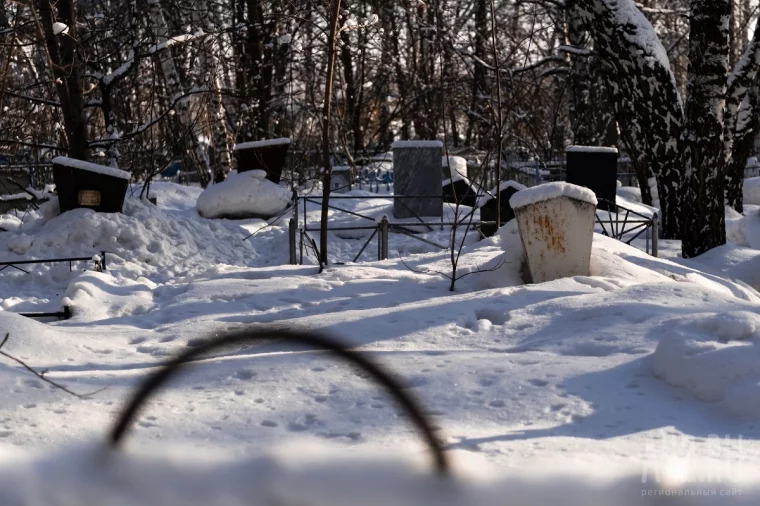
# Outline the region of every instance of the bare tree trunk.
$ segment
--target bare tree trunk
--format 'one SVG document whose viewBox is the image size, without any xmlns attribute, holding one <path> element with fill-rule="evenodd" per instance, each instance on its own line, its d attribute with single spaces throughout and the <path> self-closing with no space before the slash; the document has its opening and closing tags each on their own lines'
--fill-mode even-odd
<svg viewBox="0 0 760 506">
<path fill-rule="evenodd" d="M 482 143 L 483 123 L 485 116 L 484 97 L 487 89 L 486 70 L 482 64 L 476 63 L 473 70 L 473 76 L 468 126 L 465 143 L 472 146 L 477 138 Z M 485 0 L 476 0 L 475 10 L 474 55 L 481 62 L 486 61 L 487 50 L 486 45 L 488 29 L 488 21 L 487 17 L 488 5 Z"/>
<path fill-rule="evenodd" d="M 83 91 L 80 80 L 80 64 L 77 59 L 76 46 L 76 13 L 73 0 L 60 0 L 57 4 L 58 14 L 57 18 L 67 25 L 69 31 L 56 34 L 53 26 L 54 18 L 50 0 L 38 0 L 37 9 L 51 66 L 56 83 L 56 89 L 63 112 L 65 130 L 68 143 L 68 155 L 73 158 L 87 161 L 89 154 L 88 137 L 84 109 Z"/>
<path fill-rule="evenodd" d="M 328 42 L 328 55 L 324 102 L 322 116 L 322 149 L 324 173 L 320 228 L 320 264 L 324 266 L 328 264 L 328 256 L 327 252 L 328 236 L 327 228 L 328 224 L 329 200 L 331 185 L 331 174 L 332 170 L 330 158 L 330 120 L 337 41 L 339 33 L 339 25 L 341 0 L 332 0 L 331 21 Z"/>
<path fill-rule="evenodd" d="M 695 257 L 714 247 L 725 244 L 724 171 L 723 115 L 726 96 L 727 75 L 728 71 L 730 0 L 691 0 L 690 29 L 689 74 L 687 90 L 688 97 L 685 109 L 685 122 L 682 140 L 684 151 L 685 179 L 685 194 L 682 200 L 684 213 L 682 235 L 682 253 L 685 258 Z"/>
<path fill-rule="evenodd" d="M 343 99 L 345 106 L 345 113 L 351 138 L 350 148 L 356 152 L 360 152 L 363 146 L 361 128 L 361 122 L 357 105 L 358 99 L 358 92 L 355 80 L 353 60 L 351 50 L 351 35 L 349 31 L 341 31 L 340 38 L 342 43 L 340 51 L 341 61 L 343 69 L 343 76 L 345 84 L 345 90 Z"/>
</svg>

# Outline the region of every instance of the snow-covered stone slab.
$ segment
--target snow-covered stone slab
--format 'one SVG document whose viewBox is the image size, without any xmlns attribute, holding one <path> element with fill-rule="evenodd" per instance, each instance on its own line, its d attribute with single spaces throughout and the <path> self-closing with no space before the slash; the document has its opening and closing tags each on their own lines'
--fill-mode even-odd
<svg viewBox="0 0 760 506">
<path fill-rule="evenodd" d="M 442 143 L 438 141 L 395 141 L 393 145 L 394 189 L 395 196 L 411 196 L 420 198 L 398 198 L 394 200 L 394 218 L 411 218 L 416 216 L 441 217 L 443 212 L 442 205 Z"/>
<path fill-rule="evenodd" d="M 590 272 L 590 262 L 596 206 L 596 198 L 592 192 L 586 188 L 560 182 L 541 185 L 517 192 L 510 199 L 510 204 L 514 210 L 522 243 L 526 254 L 529 270 L 534 284 L 570 276 L 588 276 Z"/>
<path fill-rule="evenodd" d="M 615 147 L 593 146 L 568 146 L 565 151 L 568 152 L 573 152 L 596 153 L 613 153 L 617 154 L 619 150 Z"/>
<path fill-rule="evenodd" d="M 234 174 L 229 177 L 223 182 L 209 186 L 198 198 L 196 206 L 199 215 L 206 218 L 221 218 L 240 219 L 256 217 L 261 218 L 266 218 L 274 216 L 283 211 L 290 205 L 292 195 L 290 191 L 265 179 L 266 173 L 260 170 L 255 170 Z"/>
<path fill-rule="evenodd" d="M 238 150 L 266 147 L 278 145 L 288 145 L 292 142 L 290 138 L 277 138 L 273 139 L 266 139 L 257 141 L 253 141 L 236 144 L 233 149 Z"/>
<path fill-rule="evenodd" d="M 96 164 L 76 159 L 61 156 L 53 158 L 52 163 L 58 165 L 96 173 L 109 176 L 128 180 L 131 179 L 130 173 L 116 168 Z"/>
<path fill-rule="evenodd" d="M 115 168 L 66 157 L 57 157 L 52 160 L 54 181 L 56 186 L 61 214 L 72 209 L 85 207 L 100 212 L 121 212 L 131 176 L 128 172 Z"/>
<path fill-rule="evenodd" d="M 394 151 L 397 149 L 430 148 L 443 148 L 443 144 L 441 141 L 433 140 L 401 140 L 393 142 L 391 146 Z"/>
<path fill-rule="evenodd" d="M 510 198 L 510 204 L 513 209 L 529 206 L 529 205 L 563 196 L 588 203 L 593 205 L 597 205 L 597 200 L 593 191 L 583 187 L 564 182 L 552 182 L 521 190 Z"/>
<path fill-rule="evenodd" d="M 290 144 L 290 138 L 276 138 L 240 143 L 234 147 L 237 164 L 237 171 L 240 173 L 252 170 L 262 170 L 266 172 L 266 178 L 276 184 L 279 184 L 285 166 L 287 161 L 287 156 Z"/>
</svg>

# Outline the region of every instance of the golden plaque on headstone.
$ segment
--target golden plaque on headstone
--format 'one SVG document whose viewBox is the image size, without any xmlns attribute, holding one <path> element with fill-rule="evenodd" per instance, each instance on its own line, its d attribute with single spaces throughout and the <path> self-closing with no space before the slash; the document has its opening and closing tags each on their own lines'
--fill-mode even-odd
<svg viewBox="0 0 760 506">
<path fill-rule="evenodd" d="M 87 190 L 82 190 L 79 192 L 78 199 L 79 205 L 86 206 L 94 207 L 100 205 L 101 201 L 101 196 L 99 191 Z"/>
</svg>

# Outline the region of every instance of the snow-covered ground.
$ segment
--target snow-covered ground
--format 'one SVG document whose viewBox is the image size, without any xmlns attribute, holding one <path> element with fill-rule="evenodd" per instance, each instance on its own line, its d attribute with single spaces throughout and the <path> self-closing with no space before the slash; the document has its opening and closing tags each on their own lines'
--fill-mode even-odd
<svg viewBox="0 0 760 506">
<path fill-rule="evenodd" d="M 449 291 L 450 253 L 401 233 L 391 233 L 389 260 L 378 262 L 375 238 L 359 263 L 351 263 L 372 230 L 330 233 L 330 255 L 336 262 L 320 274 L 307 247 L 305 266 L 288 266 L 287 215 L 270 225 L 262 220 L 206 220 L 194 211 L 199 190 L 166 183 L 153 184 L 158 206 L 128 198 L 123 215 L 101 215 L 81 209 L 55 217 L 54 209 L 44 208 L 36 219 L 0 236 L 0 260 L 94 254 L 107 250 L 108 272 L 85 270 L 90 265 L 37 266 L 30 273 L 0 272 L 0 333 L 10 335 L 3 350 L 77 392 L 99 392 L 82 400 L 51 387 L 0 356 L 0 452 L 0 480 L 0 497 L 15 497 L 18 474 L 45 477 L 47 494 L 58 484 L 74 498 L 115 478 L 97 465 L 98 447 L 130 392 L 161 362 L 212 334 L 268 323 L 327 331 L 398 374 L 442 431 L 457 470 L 502 478 L 531 474 L 537 481 L 554 472 L 575 473 L 572 490 L 592 491 L 576 476 L 627 471 L 636 477 L 624 486 L 632 503 L 654 485 L 640 482 L 654 467 L 666 466 L 674 476 L 702 477 L 702 468 L 721 480 L 746 478 L 760 463 L 760 255 L 760 216 L 756 207 L 729 220 L 731 243 L 693 260 L 676 259 L 677 243 L 661 243 L 661 259 L 599 234 L 595 235 L 590 274 L 527 286 L 522 280 L 523 252 L 514 222 L 505 226 L 498 236 L 479 241 L 473 231 L 466 237 L 455 292 Z M 218 354 L 202 361 L 160 393 L 140 417 L 129 439 L 135 452 L 184 447 L 175 471 L 148 458 L 121 462 L 118 469 L 150 490 L 188 475 L 199 477 L 186 495 L 201 505 L 213 476 L 217 492 L 237 479 L 239 498 L 260 486 L 279 490 L 278 501 L 248 504 L 330 504 L 337 481 L 358 494 L 367 481 L 347 479 L 355 468 L 332 457 L 323 477 L 308 462 L 325 462 L 324 452 L 310 458 L 307 441 L 327 442 L 342 459 L 382 454 L 392 462 L 425 459 L 424 447 L 405 418 L 387 396 L 352 369 L 321 352 L 271 342 Z M 390 199 L 332 202 L 367 217 L 331 212 L 331 224 L 338 226 L 369 224 L 391 211 Z M 375 461 L 388 472 L 370 489 L 404 496 L 404 481 L 418 475 Z M 57 310 L 67 296 L 75 313 L 68 321 L 43 323 L 14 314 L 26 310 Z M 220 474 L 203 474 L 202 469 L 231 464 L 187 463 L 218 452 L 241 463 Z M 517 497 L 515 504 L 540 504 L 523 499 L 524 482 L 499 481 Z M 448 229 L 434 228 L 419 235 L 432 242 L 448 243 Z M 542 495 L 563 498 L 558 504 L 576 504 L 556 487 Z M 307 205 L 310 226 L 318 227 L 318 204 Z M 42 452 L 32 468 L 15 463 Z M 449 496 L 437 504 L 477 504 Z M 757 501 L 745 482 L 743 500 Z M 274 460 L 256 460 L 274 446 Z M 83 488 L 74 486 L 85 476 L 96 477 Z M 285 485 L 304 478 L 298 493 Z M 144 504 L 132 496 L 114 504 Z M 433 504 L 431 494 L 416 502 L 407 504 Z M 444 223 L 454 219 L 454 209 L 446 210 Z M 376 504 L 365 498 L 351 504 Z"/>
</svg>

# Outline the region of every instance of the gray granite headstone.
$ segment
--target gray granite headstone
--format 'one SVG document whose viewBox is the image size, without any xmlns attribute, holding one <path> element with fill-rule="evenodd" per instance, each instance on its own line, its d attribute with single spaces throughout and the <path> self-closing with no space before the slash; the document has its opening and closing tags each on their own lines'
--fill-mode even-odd
<svg viewBox="0 0 760 506">
<path fill-rule="evenodd" d="M 331 187 L 332 192 L 344 193 L 350 191 L 352 187 L 351 167 L 347 166 L 332 166 Z"/>
<path fill-rule="evenodd" d="M 394 199 L 394 218 L 409 218 L 417 216 L 439 217 L 443 214 L 441 181 L 442 175 L 442 143 L 438 141 L 397 141 L 392 144 L 393 154 L 394 182 L 394 196 L 411 196 L 424 198 L 412 198 Z"/>
</svg>

